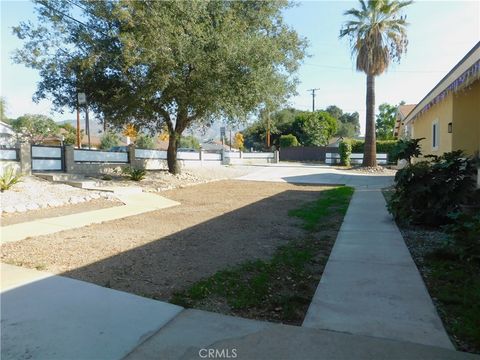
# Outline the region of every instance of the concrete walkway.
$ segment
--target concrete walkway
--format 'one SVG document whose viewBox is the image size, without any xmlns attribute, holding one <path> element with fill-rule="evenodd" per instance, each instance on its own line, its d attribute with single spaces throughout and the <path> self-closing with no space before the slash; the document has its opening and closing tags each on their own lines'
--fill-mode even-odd
<svg viewBox="0 0 480 360">
<path fill-rule="evenodd" d="M 449 349 L 453 348 L 414 262 L 396 225 L 386 210 L 384 198 L 380 190 L 357 189 L 354 194 L 335 244 L 303 324 L 304 327 L 332 330 L 356 334 L 436 346 Z"/>
<path fill-rule="evenodd" d="M 280 163 L 261 167 L 244 176 L 240 177 L 239 180 L 255 181 L 284 182 L 302 184 L 312 184 L 343 185 L 352 186 L 358 188 L 382 188 L 393 184 L 393 176 L 380 173 L 378 174 L 368 174 L 368 175 L 353 171 L 335 169 L 330 166 L 298 163 Z"/>
<path fill-rule="evenodd" d="M 1 269 L 1 356 L 2 360 L 33 359 L 80 359 L 84 360 L 95 359 L 163 359 L 205 359 L 209 351 L 223 351 L 223 355 L 215 358 L 236 358 L 240 360 L 289 359 L 293 360 L 400 359 L 454 359 L 480 359 L 473 355 L 436 347 L 302 327 L 283 325 L 228 316 L 197 310 L 189 310 L 170 304 L 145 298 L 80 281 L 33 270 L 2 264 Z"/>
<path fill-rule="evenodd" d="M 60 231 L 78 228 L 89 225 L 118 219 L 174 206 L 179 205 L 179 203 L 155 194 L 147 193 L 127 193 L 115 195 L 126 205 L 62 216 L 37 220 L 1 227 L 1 243 L 21 240 L 30 237 L 52 234 Z"/>
</svg>

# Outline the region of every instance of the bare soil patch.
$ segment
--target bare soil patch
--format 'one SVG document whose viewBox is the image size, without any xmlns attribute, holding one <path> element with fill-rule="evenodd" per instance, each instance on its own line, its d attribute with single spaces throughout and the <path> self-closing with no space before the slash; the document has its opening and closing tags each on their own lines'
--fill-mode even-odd
<svg viewBox="0 0 480 360">
<path fill-rule="evenodd" d="M 122 201 L 114 200 L 108 200 L 100 198 L 86 202 L 53 208 L 48 208 L 29 211 L 25 213 L 3 213 L 1 217 L 1 225 L 6 226 L 26 222 L 47 218 L 55 217 L 73 214 L 119 206 L 123 205 Z"/>
<path fill-rule="evenodd" d="M 31 268 L 36 268 L 109 287 L 163 300 L 170 300 L 173 293 L 187 288 L 199 280 L 212 275 L 218 271 L 248 260 L 269 259 L 278 247 L 293 239 L 303 237 L 307 232 L 299 226 L 300 220 L 294 217 L 288 217 L 288 212 L 316 199 L 321 191 L 328 187 L 275 183 L 232 181 L 220 181 L 162 192 L 163 196 L 181 202 L 180 206 L 77 229 L 6 244 L 1 247 L 1 261 Z"/>
</svg>

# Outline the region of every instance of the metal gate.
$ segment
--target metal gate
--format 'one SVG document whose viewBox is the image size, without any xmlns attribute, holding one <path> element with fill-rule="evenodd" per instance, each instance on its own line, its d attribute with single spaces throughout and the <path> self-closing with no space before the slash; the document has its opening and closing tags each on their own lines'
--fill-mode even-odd
<svg viewBox="0 0 480 360">
<path fill-rule="evenodd" d="M 60 146 L 54 146 L 32 145 L 31 148 L 31 154 L 32 170 L 33 172 L 54 171 L 61 171 L 63 172 L 65 168 L 64 163 L 64 147 Z"/>
</svg>

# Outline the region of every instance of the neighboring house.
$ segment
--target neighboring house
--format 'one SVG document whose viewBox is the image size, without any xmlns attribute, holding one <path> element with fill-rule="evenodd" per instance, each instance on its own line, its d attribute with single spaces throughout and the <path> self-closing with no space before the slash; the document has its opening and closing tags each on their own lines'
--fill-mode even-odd
<svg viewBox="0 0 480 360">
<path fill-rule="evenodd" d="M 340 143 L 345 139 L 342 137 L 332 137 L 327 145 L 327 147 L 339 147 Z"/>
<path fill-rule="evenodd" d="M 17 140 L 15 134 L 15 132 L 10 125 L 2 121 L 0 121 L 0 147 L 13 147 L 15 144 Z"/>
<path fill-rule="evenodd" d="M 480 41 L 465 56 L 413 109 L 404 120 L 405 127 L 411 138 L 426 138 L 420 142 L 423 155 L 431 154 L 437 155 L 456 150 L 462 150 L 468 155 L 479 156 L 480 150 Z"/>
<path fill-rule="evenodd" d="M 397 108 L 396 121 L 394 129 L 394 137 L 397 138 L 408 138 L 409 136 L 408 132 L 404 130 L 406 130 L 404 122 L 406 117 L 408 116 L 411 111 L 415 108 L 417 104 L 407 104 L 403 105 L 399 105 Z"/>
</svg>

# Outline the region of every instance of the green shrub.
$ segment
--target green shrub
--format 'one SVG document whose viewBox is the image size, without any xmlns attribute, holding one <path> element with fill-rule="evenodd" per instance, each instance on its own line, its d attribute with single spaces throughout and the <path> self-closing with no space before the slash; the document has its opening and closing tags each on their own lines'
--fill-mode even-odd
<svg viewBox="0 0 480 360">
<path fill-rule="evenodd" d="M 348 166 L 350 166 L 350 158 L 352 151 L 352 146 L 350 141 L 348 140 L 344 140 L 340 142 L 339 147 L 339 151 L 340 155 L 341 165 Z"/>
<path fill-rule="evenodd" d="M 393 155 L 395 159 L 400 160 L 405 160 L 409 163 L 411 163 L 411 158 L 415 157 L 419 157 L 421 154 L 421 148 L 419 142 L 426 138 L 418 138 L 420 139 L 399 140 L 393 150 Z"/>
<path fill-rule="evenodd" d="M 201 149 L 200 148 L 200 144 L 197 138 L 193 136 L 189 135 L 190 136 L 182 136 L 179 141 L 178 148 L 189 148 L 197 150 Z"/>
<path fill-rule="evenodd" d="M 155 147 L 155 137 L 150 136 L 145 134 L 139 134 L 136 138 L 135 144 L 137 148 L 144 149 L 154 149 Z"/>
<path fill-rule="evenodd" d="M 3 192 L 6 190 L 9 190 L 12 186 L 21 181 L 21 175 L 16 175 L 13 167 L 11 166 L 10 166 L 5 169 L 3 174 L 0 177 L 0 191 Z"/>
<path fill-rule="evenodd" d="M 108 150 L 120 144 L 120 141 L 118 135 L 112 132 L 105 132 L 101 138 L 100 148 L 104 150 Z"/>
<path fill-rule="evenodd" d="M 292 147 L 296 147 L 299 146 L 299 143 L 297 139 L 294 135 L 290 134 L 286 135 L 281 135 L 279 139 L 279 142 L 280 148 Z"/>
<path fill-rule="evenodd" d="M 391 163 L 395 162 L 397 159 L 395 155 L 395 150 L 398 140 L 378 140 L 376 143 L 376 149 L 377 153 L 387 153 L 387 162 Z M 356 140 L 351 140 L 352 148 L 352 153 L 364 153 L 364 140 Z"/>
<path fill-rule="evenodd" d="M 142 169 L 136 169 L 131 167 L 127 167 L 122 169 L 122 173 L 129 176 L 130 180 L 135 181 L 140 181 L 144 179 L 146 175 L 146 170 Z"/>
<path fill-rule="evenodd" d="M 473 160 L 463 157 L 462 151 L 455 151 L 438 157 L 434 156 L 431 162 L 423 161 L 414 164 L 410 164 L 398 171 L 395 177 L 395 190 L 388 202 L 388 208 L 397 220 L 428 225 L 436 225 L 449 222 L 448 213 L 460 210 L 460 205 L 465 203 L 474 195 L 476 167 Z"/>
<path fill-rule="evenodd" d="M 480 213 L 472 214 L 467 214 L 463 212 L 457 212 L 449 215 L 449 217 L 454 223 L 445 228 L 452 238 L 455 252 L 460 255 L 461 259 L 468 261 L 472 261 L 480 263 Z"/>
</svg>

